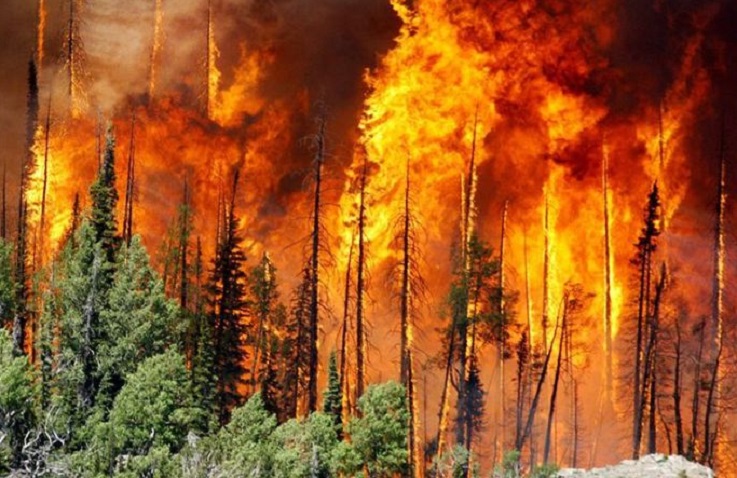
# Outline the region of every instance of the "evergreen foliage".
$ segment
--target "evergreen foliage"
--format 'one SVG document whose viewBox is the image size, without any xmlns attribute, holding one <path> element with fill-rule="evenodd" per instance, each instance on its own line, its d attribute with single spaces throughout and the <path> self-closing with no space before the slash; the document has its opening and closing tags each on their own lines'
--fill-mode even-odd
<svg viewBox="0 0 737 478">
<path fill-rule="evenodd" d="M 247 293 L 247 276 L 244 268 L 246 257 L 241 245 L 242 239 L 238 232 L 239 220 L 235 213 L 235 198 L 238 174 L 234 174 L 232 196 L 212 272 L 209 286 L 211 327 L 213 332 L 214 352 L 213 373 L 217 378 L 216 407 L 220 423 L 225 424 L 228 420 L 231 410 L 242 402 L 241 387 L 246 384 L 244 377 L 247 371 L 244 362 L 247 357 L 244 341 L 247 332 L 246 319 L 251 306 Z"/>
<path fill-rule="evenodd" d="M 336 431 L 340 434 L 342 430 L 342 404 L 341 381 L 339 374 L 337 360 L 337 355 L 335 351 L 331 351 L 328 368 L 328 383 L 327 388 L 323 396 L 324 403 L 323 410 L 328 416 L 332 417 Z"/>
</svg>

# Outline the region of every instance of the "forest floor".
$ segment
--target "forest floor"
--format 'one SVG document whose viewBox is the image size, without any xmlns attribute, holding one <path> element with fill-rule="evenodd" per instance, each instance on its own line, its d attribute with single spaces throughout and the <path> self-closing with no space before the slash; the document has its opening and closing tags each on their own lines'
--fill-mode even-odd
<svg viewBox="0 0 737 478">
<path fill-rule="evenodd" d="M 638 460 L 626 460 L 616 465 L 588 470 L 576 469 L 563 469 L 558 474 L 558 478 L 711 478 L 715 476 L 712 470 L 704 466 L 688 461 L 683 456 L 673 455 L 653 454 L 642 457 Z"/>
</svg>

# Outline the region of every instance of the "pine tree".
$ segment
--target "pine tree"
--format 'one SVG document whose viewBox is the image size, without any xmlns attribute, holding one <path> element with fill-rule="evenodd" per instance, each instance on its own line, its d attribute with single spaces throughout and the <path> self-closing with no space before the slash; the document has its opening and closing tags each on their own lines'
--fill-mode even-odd
<svg viewBox="0 0 737 478">
<path fill-rule="evenodd" d="M 90 221 L 95 233 L 95 240 L 100 243 L 109 263 L 114 263 L 115 253 L 119 244 L 119 239 L 117 235 L 117 223 L 115 215 L 118 199 L 118 195 L 115 185 L 116 178 L 115 169 L 115 139 L 111 125 L 107 131 L 105 148 L 102 162 L 96 180 L 91 187 L 90 194 L 92 201 L 92 207 Z"/>
<path fill-rule="evenodd" d="M 342 410 L 341 381 L 338 370 L 337 355 L 333 350 L 330 355 L 328 369 L 328 384 L 323 396 L 324 405 L 323 406 L 323 411 L 331 416 L 334 422 L 337 431 L 339 435 L 342 433 Z"/>
<path fill-rule="evenodd" d="M 136 367 L 148 357 L 163 352 L 171 343 L 175 343 L 180 334 L 181 323 L 177 320 L 180 315 L 178 308 L 174 302 L 166 297 L 161 280 L 151 267 L 148 256 L 138 236 L 134 236 L 129 246 L 123 245 L 117 254 L 113 282 L 108 293 L 107 304 L 100 312 L 100 338 L 96 360 L 102 386 L 97 398 L 108 400 L 107 405 L 122 387 L 126 375 L 135 371 Z"/>
<path fill-rule="evenodd" d="M 214 335 L 214 373 L 217 377 L 217 391 L 216 406 L 221 424 L 228 421 L 231 409 L 241 403 L 240 386 L 244 384 L 244 377 L 246 370 L 243 365 L 246 354 L 244 347 L 244 340 L 246 332 L 245 319 L 246 313 L 250 305 L 247 299 L 246 283 L 247 279 L 244 269 L 246 258 L 241 245 L 242 240 L 238 233 L 239 220 L 235 212 L 237 189 L 239 174 L 237 169 L 234 174 L 230 201 L 209 286 L 210 298 L 210 320 Z"/>
<path fill-rule="evenodd" d="M 464 436 L 463 443 L 471 455 L 473 448 L 474 438 L 476 434 L 480 433 L 483 427 L 484 406 L 485 398 L 476 356 L 472 355 L 469 359 L 469 368 L 465 386 L 466 393 L 464 399 L 462 410 L 463 432 Z M 469 478 L 471 469 L 467 462 L 464 471 L 464 478 Z"/>
<path fill-rule="evenodd" d="M 293 328 L 293 338 L 290 342 L 292 346 L 290 351 L 284 355 L 289 357 L 288 365 L 284 382 L 287 393 L 286 402 L 287 416 L 294 417 L 301 415 L 306 415 L 307 407 L 305 400 L 309 394 L 310 383 L 309 378 L 310 362 L 311 358 L 310 351 L 312 347 L 309 330 L 310 324 L 310 312 L 312 280 L 309 267 L 304 267 L 302 276 L 302 280 L 293 293 L 291 312 Z"/>
<path fill-rule="evenodd" d="M 252 385 L 255 391 L 256 384 L 260 382 L 260 374 L 271 369 L 270 335 L 272 331 L 272 317 L 278 305 L 279 296 L 277 288 L 276 269 L 268 254 L 265 253 L 260 262 L 249 274 L 250 294 L 253 299 L 253 311 L 257 321 L 253 345 L 254 354 L 251 371 L 252 377 Z"/>
<path fill-rule="evenodd" d="M 62 365 L 57 381 L 62 394 L 61 403 L 73 426 L 81 424 L 87 412 L 94 405 L 99 383 L 97 353 L 101 337 L 99 319 L 101 310 L 107 306 L 106 294 L 110 287 L 110 282 L 104 278 L 104 271 L 112 269 L 112 265 L 106 263 L 106 255 L 103 251 L 101 244 L 96 241 L 96 233 L 89 221 L 84 220 L 75 236 L 76 247 L 67 246 L 63 252 L 58 270 L 61 293 L 59 339 L 59 361 Z"/>
</svg>

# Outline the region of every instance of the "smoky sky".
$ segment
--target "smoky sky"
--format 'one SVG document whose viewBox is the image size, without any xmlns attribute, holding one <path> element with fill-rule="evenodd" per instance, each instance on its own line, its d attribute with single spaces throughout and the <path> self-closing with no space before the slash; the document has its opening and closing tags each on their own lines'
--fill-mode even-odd
<svg viewBox="0 0 737 478">
<path fill-rule="evenodd" d="M 244 48 L 266 52 L 273 57 L 262 76 L 259 94 L 267 100 L 288 99 L 304 91 L 330 105 L 333 133 L 337 137 L 351 137 L 360 115 L 364 91 L 363 76 L 366 69 L 376 66 L 383 52 L 390 48 L 400 23 L 387 1 L 374 0 L 212 0 L 215 39 L 219 52 L 218 66 L 222 73 L 221 86 L 225 88 L 233 81 L 234 70 Z M 153 36 L 154 0 L 77 0 L 80 8 L 80 33 L 84 49 L 85 89 L 90 107 L 108 117 L 116 115 L 128 100 L 147 93 L 150 52 Z M 36 46 L 37 2 L 28 0 L 8 0 L 3 2 L 0 26 L 3 40 L 0 45 L 0 89 L 1 93 L 0 134 L 4 161 L 12 171 L 22 153 L 27 71 L 27 66 Z M 177 92 L 194 103 L 201 96 L 206 50 L 207 0 L 163 0 L 163 45 L 159 60 L 157 91 L 167 94 Z M 41 78 L 42 96 L 52 90 L 63 90 L 65 81 L 61 73 L 65 32 L 70 0 L 46 0 L 47 26 L 45 33 L 44 74 Z"/>
</svg>

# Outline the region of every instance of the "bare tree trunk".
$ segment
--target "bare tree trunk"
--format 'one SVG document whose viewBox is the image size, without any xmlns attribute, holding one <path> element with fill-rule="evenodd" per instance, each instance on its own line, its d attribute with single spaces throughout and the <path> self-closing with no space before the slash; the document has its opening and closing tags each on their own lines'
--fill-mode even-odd
<svg viewBox="0 0 737 478">
<path fill-rule="evenodd" d="M 366 239 L 365 235 L 366 223 L 366 191 L 368 159 L 364 156 L 360 180 L 358 226 L 358 249 L 356 283 L 356 392 L 356 400 L 362 396 L 364 392 L 366 383 L 366 339 L 364 298 L 366 285 L 365 281 L 366 257 Z"/>
<path fill-rule="evenodd" d="M 187 178 L 185 176 L 183 196 L 182 214 L 179 234 L 180 234 L 179 254 L 180 256 L 180 306 L 183 311 L 187 311 L 189 306 L 188 287 L 188 268 L 189 240 L 190 228 L 189 223 L 190 219 L 189 214 L 189 190 Z M 132 208 L 128 217 L 130 221 L 132 214 Z M 131 189 L 131 197 L 130 204 L 132 204 L 132 186 Z M 131 233 L 131 227 L 127 232 Z M 134 182 L 131 177 L 131 184 Z M 133 226 L 131 221 L 130 226 Z"/>
<path fill-rule="evenodd" d="M 36 60 L 39 71 L 42 71 L 44 58 L 45 44 L 45 32 L 47 11 L 46 10 L 46 0 L 38 0 L 37 16 L 38 14 L 37 23 L 36 57 Z"/>
<path fill-rule="evenodd" d="M 410 336 L 410 267 L 411 263 L 410 256 L 410 237 L 411 233 L 410 229 L 411 225 L 410 208 L 410 164 L 408 159 L 406 170 L 406 176 L 402 238 L 402 264 L 401 281 L 400 304 L 400 325 L 401 329 L 400 348 L 400 382 L 406 386 L 409 382 L 409 349 L 411 337 Z"/>
<path fill-rule="evenodd" d="M 440 402 L 439 419 L 437 435 L 437 440 L 436 461 L 438 461 L 445 447 L 446 434 L 448 429 L 449 416 L 450 412 L 450 388 L 452 384 L 453 359 L 456 352 L 455 339 L 458 328 L 456 323 L 457 319 L 453 314 L 451 326 L 448 332 L 448 349 L 446 359 L 444 376 Z"/>
<path fill-rule="evenodd" d="M 515 446 L 516 450 L 521 451 L 525 441 L 531 436 L 532 428 L 534 422 L 535 416 L 546 378 L 553 347 L 549 347 L 547 351 L 540 376 L 537 382 L 535 393 L 532 399 L 532 401 L 525 426 L 523 432 Z M 554 343 L 558 333 L 559 324 L 557 322 L 556 324 L 551 342 Z"/>
<path fill-rule="evenodd" d="M 218 55 L 215 43 L 213 20 L 212 0 L 207 0 L 207 16 L 206 39 L 206 64 L 205 79 L 206 83 L 205 100 L 205 114 L 208 119 L 213 119 L 213 110 L 217 84 L 214 78 L 217 56 Z"/>
<path fill-rule="evenodd" d="M 27 304 L 29 291 L 28 276 L 28 206 L 27 195 L 35 160 L 33 149 L 38 122 L 39 105 L 37 71 L 34 62 L 30 60 L 29 65 L 26 128 L 26 138 L 23 159 L 21 163 L 19 196 L 18 201 L 18 216 L 16 250 L 16 266 L 15 270 L 16 282 L 16 309 L 13 324 L 13 334 L 14 353 L 19 356 L 26 352 L 26 330 L 28 318 Z"/>
<path fill-rule="evenodd" d="M 573 395 L 572 399 L 573 403 L 573 437 L 571 463 L 571 468 L 577 468 L 578 464 L 578 450 L 580 438 L 579 437 L 580 430 L 579 417 L 579 407 L 578 382 L 575 378 L 573 381 Z"/>
<path fill-rule="evenodd" d="M 645 347 L 642 381 L 642 388 L 640 396 L 640 402 L 636 411 L 640 418 L 640 426 L 647 413 L 649 423 L 648 440 L 648 453 L 654 453 L 655 449 L 655 421 L 656 413 L 655 379 L 656 353 L 659 328 L 659 317 L 662 298 L 666 282 L 666 273 L 665 264 L 663 263 L 661 269 L 661 275 L 656 286 L 654 304 L 654 309 L 652 315 L 649 319 L 648 333 L 648 341 Z"/>
<path fill-rule="evenodd" d="M 681 379 L 681 365 L 683 350 L 682 345 L 681 322 L 680 312 L 675 323 L 676 340 L 675 349 L 674 379 L 672 395 L 676 436 L 676 449 L 678 454 L 683 456 L 685 454 L 684 443 L 683 420 L 682 418 L 681 403 L 682 386 Z"/>
<path fill-rule="evenodd" d="M 7 185 L 6 170 L 6 166 L 4 163 L 3 167 L 2 190 L 2 208 L 0 228 L 0 234 L 3 240 L 7 242 L 7 210 L 6 191 Z"/>
<path fill-rule="evenodd" d="M 149 62 L 149 100 L 153 98 L 155 94 L 157 79 L 157 70 L 159 57 L 162 47 L 163 25 L 163 0 L 154 0 L 154 22 L 153 29 L 151 50 Z"/>
<path fill-rule="evenodd" d="M 651 259 L 649 248 L 645 246 L 642 254 L 640 268 L 640 288 L 638 296 L 638 309 L 634 375 L 634 400 L 633 421 L 632 454 L 633 459 L 639 458 L 644 414 L 644 407 L 647 385 L 644 379 L 648 373 L 644 370 L 648 367 L 643 347 L 647 331 L 650 303 Z"/>
<path fill-rule="evenodd" d="M 355 230 L 351 239 L 346 271 L 344 295 L 343 316 L 341 331 L 340 362 L 341 397 L 343 416 L 344 414 L 342 423 L 347 423 L 352 410 L 353 403 L 350 397 L 349 383 L 347 375 L 348 368 L 347 365 L 348 332 L 352 283 L 352 269 L 353 255 L 355 244 Z"/>
<path fill-rule="evenodd" d="M 311 254 L 310 263 L 310 304 L 309 337 L 310 351 L 308 381 L 309 385 L 308 396 L 308 412 L 314 412 L 317 408 L 318 346 L 319 306 L 319 254 L 321 247 L 320 235 L 321 222 L 320 218 L 322 193 L 322 170 L 325 158 L 325 139 L 326 119 L 323 112 L 319 120 L 319 129 L 315 139 L 315 157 L 313 161 L 315 188 L 314 192 Z"/>
<path fill-rule="evenodd" d="M 706 317 L 702 317 L 698 327 L 700 336 L 698 350 L 695 363 L 694 380 L 694 387 L 691 411 L 692 411 L 691 430 L 691 435 L 689 441 L 687 455 L 690 459 L 696 459 L 696 449 L 698 448 L 699 432 L 700 393 L 702 385 L 702 366 L 706 327 Z"/>
<path fill-rule="evenodd" d="M 126 178 L 126 186 L 124 207 L 123 230 L 123 238 L 129 246 L 132 238 L 133 212 L 133 208 L 135 181 L 135 128 L 136 118 L 134 113 L 131 120 L 131 131 L 129 147 L 129 153 Z"/>
<path fill-rule="evenodd" d="M 610 214 L 608 184 L 608 151 L 605 150 L 602 171 L 602 182 L 604 213 L 604 249 L 605 291 L 604 328 L 605 338 L 605 369 L 606 391 L 607 403 L 612 404 L 613 383 L 612 318 L 612 306 L 613 302 L 612 295 L 612 274 L 613 260 L 611 247 L 610 226 Z"/>
<path fill-rule="evenodd" d="M 551 250 L 550 239 L 549 206 L 547 189 L 546 187 L 544 198 L 544 250 L 543 273 L 543 292 L 542 315 L 542 328 L 543 350 L 547 355 L 548 349 L 548 330 L 550 299 L 550 248 Z"/>
<path fill-rule="evenodd" d="M 500 337 L 499 358 L 500 369 L 499 386 L 500 393 L 499 400 L 499 406 L 501 433 L 501 447 L 503 452 L 505 446 L 506 436 L 505 389 L 505 370 L 507 321 L 505 296 L 506 292 L 506 277 L 505 273 L 506 261 L 506 235 L 508 208 L 508 201 L 505 201 L 503 209 L 500 244 L 500 261 L 499 280 L 500 294 L 499 299 L 500 303 L 499 306 L 502 324 Z"/>
<path fill-rule="evenodd" d="M 564 339 L 567 333 L 568 295 L 563 300 L 563 315 L 559 342 L 558 345 L 558 353 L 557 362 L 549 405 L 546 430 L 544 450 L 543 459 L 543 463 L 547 464 L 551 445 L 551 433 L 556 404 L 563 354 Z M 555 343 L 551 342 L 550 347 L 552 352 Z"/>
<path fill-rule="evenodd" d="M 715 354 L 714 358 L 710 362 L 712 366 L 711 375 L 705 413 L 704 448 L 701 461 L 709 464 L 713 462 L 715 451 L 714 443 L 711 437 L 711 426 L 713 415 L 720 413 L 721 377 L 722 372 L 720 368 L 723 336 L 723 314 L 724 274 L 726 257 L 724 224 L 726 201 L 726 169 L 725 146 L 725 128 L 723 119 L 720 147 L 720 176 L 718 186 L 718 197 L 716 211 L 714 258 L 714 267 L 711 322 L 710 327 L 710 341 Z M 718 419 L 715 423 L 714 435 L 716 436 Z"/>
<path fill-rule="evenodd" d="M 51 96 L 50 94 L 47 108 L 47 112 L 44 129 L 44 153 L 42 177 L 42 192 L 38 233 L 38 238 L 36 242 L 36 250 L 34 262 L 34 269 L 38 263 L 39 265 L 44 263 L 45 230 L 46 203 L 48 180 L 48 162 L 50 138 L 51 112 Z"/>
</svg>

